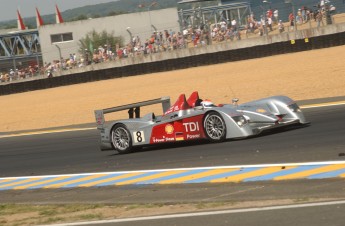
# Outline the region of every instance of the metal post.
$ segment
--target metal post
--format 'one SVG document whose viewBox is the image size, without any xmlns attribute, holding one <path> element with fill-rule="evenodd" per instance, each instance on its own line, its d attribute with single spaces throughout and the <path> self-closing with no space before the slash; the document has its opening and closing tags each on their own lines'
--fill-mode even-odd
<svg viewBox="0 0 345 226">
<path fill-rule="evenodd" d="M 150 28 L 151 34 L 153 33 L 152 30 L 152 25 L 151 12 L 150 13 L 151 9 L 152 5 L 153 7 L 153 3 L 151 3 L 148 7 L 149 20 L 150 24 Z"/>
<path fill-rule="evenodd" d="M 129 34 L 130 36 L 130 43 L 132 43 L 133 38 L 132 34 L 130 30 L 130 27 L 127 27 L 126 30 Z"/>
<path fill-rule="evenodd" d="M 149 8 L 149 12 L 148 10 L 149 16 L 150 26 L 150 30 L 152 34 L 152 22 L 151 18 L 150 7 Z"/>
<path fill-rule="evenodd" d="M 293 0 L 291 0 L 292 10 L 294 17 L 293 16 L 294 20 L 294 39 L 296 39 L 297 26 L 296 21 L 295 9 Z"/>
<path fill-rule="evenodd" d="M 296 20 L 295 9 L 293 0 L 291 1 L 293 16 L 294 14 L 294 30 L 296 36 L 297 27 Z"/>
<path fill-rule="evenodd" d="M 16 71 L 16 65 L 15 56 L 16 55 L 12 54 L 13 64 L 14 71 Z"/>
<path fill-rule="evenodd" d="M 35 52 L 37 64 L 38 69 L 40 65 L 39 64 L 38 51 L 37 47 L 37 43 L 35 43 L 35 48 L 36 52 Z"/>
<path fill-rule="evenodd" d="M 263 11 L 263 16 L 262 14 L 263 18 L 263 19 L 264 21 L 265 25 L 264 27 L 262 23 L 264 35 L 267 36 L 268 36 L 267 24 L 266 17 L 266 8 L 260 5 L 260 6 Z M 264 4 L 266 1 L 263 1 Z M 262 18 L 260 19 L 261 21 L 262 19 Z"/>
<path fill-rule="evenodd" d="M 241 25 L 242 24 L 241 19 L 240 13 L 240 9 L 238 7 L 237 11 L 238 15 L 238 22 L 237 26 Z"/>
<path fill-rule="evenodd" d="M 59 58 L 60 56 L 59 61 L 61 65 L 60 70 L 62 69 L 62 58 L 61 49 L 57 44 L 53 44 L 58 48 L 59 54 Z"/>
</svg>

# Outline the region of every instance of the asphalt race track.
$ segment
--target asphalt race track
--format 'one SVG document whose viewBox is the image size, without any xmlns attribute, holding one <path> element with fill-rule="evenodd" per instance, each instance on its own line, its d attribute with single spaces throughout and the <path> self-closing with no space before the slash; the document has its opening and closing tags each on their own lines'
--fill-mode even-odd
<svg viewBox="0 0 345 226">
<path fill-rule="evenodd" d="M 345 160 L 345 122 L 344 118 L 345 105 L 306 109 L 303 110 L 311 125 L 307 127 L 299 128 L 294 127 L 263 134 L 259 136 L 241 140 L 230 140 L 224 143 L 212 144 L 206 142 L 190 143 L 185 143 L 174 145 L 159 146 L 151 148 L 146 148 L 139 152 L 125 155 L 120 155 L 112 151 L 100 152 L 98 145 L 98 134 L 96 130 L 80 131 L 17 137 L 0 139 L 0 177 L 30 176 L 37 175 L 103 172 L 141 170 L 188 167 L 198 167 L 232 165 L 263 164 L 300 162 L 330 161 Z"/>
<path fill-rule="evenodd" d="M 246 165 L 335 161 L 345 161 L 345 105 L 332 106 L 303 109 L 307 119 L 311 122 L 311 126 L 301 127 L 294 127 L 263 134 L 259 136 L 241 140 L 230 140 L 224 143 L 212 144 L 206 142 L 186 143 L 146 148 L 139 152 L 125 155 L 120 155 L 113 151 L 100 152 L 98 145 L 98 134 L 97 130 L 91 130 L 0 138 L 0 177 L 8 177 L 100 172 L 109 172 L 177 168 Z M 277 221 L 284 225 L 323 225 L 327 224 L 342 225 L 345 195 L 345 182 L 343 178 L 331 178 L 329 179 L 251 182 L 243 183 L 214 183 L 134 186 L 115 186 L 63 189 L 16 190 L 0 191 L 0 203 L 40 203 L 44 204 L 55 203 L 141 203 L 196 203 L 203 202 L 260 203 L 264 206 L 271 206 L 278 205 L 286 200 L 290 200 L 290 204 L 301 202 L 309 202 L 311 206 L 307 208 L 287 206 L 288 209 L 248 212 L 233 212 L 212 216 L 205 215 L 185 217 L 172 217 L 164 220 L 146 220 L 142 221 L 135 219 L 129 222 L 120 221 L 115 225 L 163 225 L 185 225 L 276 225 Z M 325 206 L 318 206 L 317 202 L 329 201 L 335 200 L 340 204 Z M 94 224 L 114 225 L 115 221 Z"/>
</svg>

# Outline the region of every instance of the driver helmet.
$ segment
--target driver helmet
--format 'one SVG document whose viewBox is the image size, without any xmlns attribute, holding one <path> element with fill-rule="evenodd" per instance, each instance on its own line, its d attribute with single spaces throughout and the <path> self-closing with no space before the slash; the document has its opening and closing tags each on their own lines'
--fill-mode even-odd
<svg viewBox="0 0 345 226">
<path fill-rule="evenodd" d="M 211 100 L 206 100 L 208 99 L 204 100 L 201 102 L 201 106 L 205 107 L 203 108 L 207 108 L 214 107 L 215 106 Z"/>
</svg>

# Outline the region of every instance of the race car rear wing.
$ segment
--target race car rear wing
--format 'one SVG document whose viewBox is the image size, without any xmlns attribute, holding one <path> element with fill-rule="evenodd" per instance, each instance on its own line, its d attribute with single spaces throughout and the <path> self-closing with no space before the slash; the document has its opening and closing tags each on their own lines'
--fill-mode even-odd
<svg viewBox="0 0 345 226">
<path fill-rule="evenodd" d="M 95 115 L 97 124 L 97 128 L 100 129 L 104 128 L 105 118 L 104 119 L 104 114 L 106 114 L 120 111 L 129 109 L 128 110 L 129 118 L 133 118 L 135 112 L 135 118 L 140 118 L 140 107 L 156 104 L 162 103 L 162 105 L 163 113 L 167 111 L 170 107 L 170 97 L 165 96 L 167 97 L 163 97 L 151 100 L 136 103 L 125 105 L 110 108 L 99 110 L 95 110 Z"/>
</svg>

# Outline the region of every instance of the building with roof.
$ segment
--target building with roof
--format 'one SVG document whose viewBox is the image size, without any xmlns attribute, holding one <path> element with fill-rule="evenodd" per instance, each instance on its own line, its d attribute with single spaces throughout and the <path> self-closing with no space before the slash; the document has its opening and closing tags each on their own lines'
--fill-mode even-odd
<svg viewBox="0 0 345 226">
<path fill-rule="evenodd" d="M 38 29 L 40 37 L 42 53 L 44 62 L 52 62 L 53 60 L 57 60 L 61 57 L 67 59 L 69 55 L 74 53 L 78 54 L 81 46 L 80 39 L 84 38 L 86 34 L 94 30 L 98 32 L 106 31 L 115 35 L 123 37 L 125 43 L 129 43 L 132 36 L 139 36 L 143 42 L 144 41 L 149 38 L 154 31 L 159 31 L 168 30 L 179 31 L 179 20 L 177 10 L 175 7 L 166 9 L 120 15 L 83 20 L 46 25 L 42 26 Z M 106 39 L 104 43 L 106 45 Z M 95 45 L 94 48 L 98 48 Z"/>
</svg>

